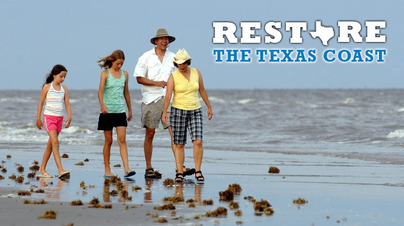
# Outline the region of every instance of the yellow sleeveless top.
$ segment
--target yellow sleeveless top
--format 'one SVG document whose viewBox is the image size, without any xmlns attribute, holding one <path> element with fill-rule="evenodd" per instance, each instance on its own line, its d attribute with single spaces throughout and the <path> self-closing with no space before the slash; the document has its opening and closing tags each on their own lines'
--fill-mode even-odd
<svg viewBox="0 0 404 226">
<path fill-rule="evenodd" d="M 173 74 L 174 84 L 174 90 L 173 88 L 174 94 L 172 104 L 173 107 L 184 110 L 195 110 L 201 108 L 200 100 L 198 95 L 199 89 L 199 75 L 196 69 L 189 67 L 190 71 L 190 78 L 189 82 L 177 69 Z"/>
</svg>

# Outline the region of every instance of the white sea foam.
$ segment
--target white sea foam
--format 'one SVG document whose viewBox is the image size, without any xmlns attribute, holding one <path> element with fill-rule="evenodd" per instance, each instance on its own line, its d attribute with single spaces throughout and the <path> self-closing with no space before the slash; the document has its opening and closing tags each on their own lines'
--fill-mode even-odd
<svg viewBox="0 0 404 226">
<path fill-rule="evenodd" d="M 69 99 L 69 103 L 76 103 L 80 101 L 81 100 L 75 99 Z"/>
<path fill-rule="evenodd" d="M 387 136 L 387 138 L 404 138 L 404 130 L 400 129 L 393 132 L 390 132 Z"/>
<path fill-rule="evenodd" d="M 213 96 L 208 98 L 210 99 L 209 100 L 212 102 L 220 103 L 224 103 L 227 102 L 223 99 Z"/>
<path fill-rule="evenodd" d="M 347 98 L 344 102 L 345 104 L 354 103 L 355 101 L 355 99 L 353 98 Z"/>
<path fill-rule="evenodd" d="M 251 103 L 255 101 L 254 99 L 241 99 L 243 100 L 239 100 L 238 103 L 241 104 L 247 104 Z"/>
<path fill-rule="evenodd" d="M 0 130 L 2 135 L 0 137 L 0 141 L 16 143 L 30 143 L 43 142 L 47 142 L 49 138 L 48 134 L 43 130 L 45 129 L 39 130 L 37 129 L 33 122 L 28 123 L 26 126 L 17 128 L 13 127 L 3 126 L 7 122 L 3 122 L 0 126 Z M 75 126 L 71 126 L 71 127 L 67 129 L 63 128 L 63 133 L 61 133 L 60 137 L 69 143 L 74 142 L 75 144 L 79 137 L 77 135 L 81 136 L 83 134 L 89 135 L 93 134 L 93 131 Z M 89 141 L 89 137 L 84 138 L 85 142 L 81 141 L 77 143 L 84 144 L 82 143 L 91 144 L 94 142 Z"/>
<path fill-rule="evenodd" d="M 34 102 L 34 100 L 33 99 L 29 99 L 20 97 L 7 97 L 3 98 L 0 98 L 0 102 L 12 102 L 25 103 Z"/>
<path fill-rule="evenodd" d="M 303 101 L 297 101 L 296 103 L 300 105 L 309 107 L 310 108 L 318 108 L 318 105 L 316 104 L 310 103 Z"/>
<path fill-rule="evenodd" d="M 71 126 L 68 128 L 64 128 L 63 131 L 65 133 L 71 134 L 78 133 L 87 134 L 91 134 L 94 132 L 88 129 L 84 128 L 83 128 L 76 126 Z"/>
<path fill-rule="evenodd" d="M 404 107 L 401 108 L 396 111 L 400 112 L 404 112 Z"/>
<path fill-rule="evenodd" d="M 259 101 L 259 104 L 262 105 L 268 105 L 272 103 L 271 101 Z"/>
</svg>

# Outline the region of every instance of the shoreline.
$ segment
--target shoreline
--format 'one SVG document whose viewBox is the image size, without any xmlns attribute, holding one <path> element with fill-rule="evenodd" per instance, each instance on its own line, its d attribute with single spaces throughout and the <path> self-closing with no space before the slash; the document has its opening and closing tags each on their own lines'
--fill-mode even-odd
<svg viewBox="0 0 404 226">
<path fill-rule="evenodd" d="M 121 197 L 109 195 L 115 189 L 113 185 L 104 186 L 102 157 L 99 146 L 69 146 L 69 158 L 62 159 L 64 167 L 71 171 L 71 179 L 66 183 L 54 177 L 47 181 L 26 178 L 33 160 L 42 158 L 42 148 L 27 152 L 27 148 L 0 148 L 2 166 L 8 168 L 6 173 L 0 173 L 4 178 L 0 183 L 0 217 L 6 225 L 39 225 L 49 223 L 63 225 L 86 225 L 90 224 L 107 225 L 118 223 L 124 225 L 159 225 L 151 215 L 145 215 L 149 212 L 166 218 L 170 225 L 182 224 L 193 225 L 234 225 L 238 223 L 245 225 L 293 225 L 297 223 L 305 225 L 313 224 L 318 225 L 341 223 L 345 225 L 361 225 L 378 224 L 399 225 L 402 219 L 401 208 L 404 198 L 401 194 L 404 186 L 404 170 L 400 165 L 382 164 L 377 162 L 316 155 L 301 155 L 259 152 L 238 152 L 235 156 L 228 151 L 206 150 L 204 156 L 203 171 L 206 181 L 204 185 L 197 185 L 193 176 L 186 177 L 186 182 L 181 186 L 165 187 L 163 181 L 174 176 L 172 151 L 158 148 L 154 152 L 153 161 L 155 168 L 163 174 L 163 179 L 147 181 L 143 178 L 144 162 L 141 148 L 135 148 L 129 155 L 131 167 L 137 172 L 132 181 L 122 181 L 132 199 L 122 201 Z M 228 201 L 220 201 L 219 192 L 226 190 L 230 184 L 239 184 L 242 189 L 240 195 L 235 195 L 234 199 L 242 212 L 241 216 L 235 215 L 236 209 L 230 209 Z M 175 204 L 176 217 L 171 217 L 171 210 L 154 210 L 153 207 L 164 205 L 163 198 L 183 195 L 184 202 Z M 275 213 L 269 217 L 264 214 L 257 216 L 254 210 L 254 205 L 248 197 L 252 197 L 258 201 L 267 200 L 271 205 Z M 207 212 L 215 210 L 220 207 L 227 208 L 227 217 L 203 217 Z M 111 204 L 112 209 L 100 209 L 88 208 L 90 201 L 96 196 L 102 205 Z M 46 209 L 54 209 L 58 214 L 56 220 L 36 219 L 45 213 Z M 193 209 L 185 201 L 190 199 L 199 200 L 213 200 L 213 205 L 201 205 L 197 203 Z M 19 191 L 43 189 L 44 193 L 34 193 L 27 197 L 15 195 Z M 118 151 L 114 149 L 111 156 L 111 165 L 122 163 Z M 8 178 L 13 174 L 25 176 L 25 181 L 20 184 Z M 192 150 L 186 150 L 186 166 L 192 167 Z M 25 199 L 36 201 L 44 199 L 48 204 L 24 204 Z M 53 159 L 48 163 L 48 172 L 53 175 L 56 169 Z M 280 168 L 280 174 L 269 174 L 268 170 L 271 165 Z M 113 172 L 123 179 L 123 171 L 122 167 L 114 167 Z M 84 206 L 71 206 L 69 202 L 80 199 Z M 307 200 L 307 204 L 294 204 L 293 201 L 299 198 Z M 17 164 L 26 168 L 23 173 L 17 173 Z M 83 165 L 75 165 L 86 158 L 90 160 Z M 139 191 L 132 190 L 136 186 L 141 187 Z M 8 153 L 12 158 L 5 158 Z M 81 186 L 83 181 L 85 189 Z"/>
</svg>

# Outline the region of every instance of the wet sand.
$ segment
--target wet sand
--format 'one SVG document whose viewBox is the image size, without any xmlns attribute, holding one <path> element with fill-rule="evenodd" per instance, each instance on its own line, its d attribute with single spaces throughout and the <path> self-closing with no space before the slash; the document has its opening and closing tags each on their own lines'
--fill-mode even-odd
<svg viewBox="0 0 404 226">
<path fill-rule="evenodd" d="M 47 169 L 55 178 L 38 180 L 26 178 L 34 161 L 41 161 L 43 151 L 40 146 L 29 147 L 16 145 L 11 148 L 0 147 L 0 163 L 8 172 L 0 172 L 4 179 L 0 180 L 0 218 L 3 225 L 96 225 L 161 225 L 155 221 L 165 217 L 169 225 L 253 225 L 327 225 L 331 224 L 352 225 L 400 225 L 403 219 L 402 212 L 404 177 L 404 168 L 400 165 L 380 164 L 376 162 L 315 155 L 284 154 L 271 152 L 241 152 L 210 150 L 205 150 L 203 168 L 206 181 L 203 185 L 196 184 L 193 176 L 186 177 L 185 183 L 171 187 L 164 186 L 163 181 L 168 178 L 174 179 L 174 161 L 171 150 L 163 148 L 155 148 L 153 159 L 154 168 L 163 174 L 162 179 L 144 180 L 144 164 L 142 148 L 129 148 L 131 166 L 137 173 L 130 181 L 124 180 L 122 167 L 113 167 L 113 172 L 122 179 L 123 190 L 127 190 L 130 199 L 123 198 L 119 195 L 111 195 L 112 190 L 117 190 L 114 184 L 104 185 L 101 146 L 68 146 L 69 151 L 65 151 L 66 145 L 61 146 L 61 153 L 67 153 L 70 157 L 62 159 L 64 168 L 71 171 L 71 178 L 67 181 L 56 179 L 57 170 L 52 156 Z M 230 184 L 238 184 L 242 189 L 240 194 L 234 196 L 234 201 L 240 205 L 238 209 L 230 209 L 228 201 L 220 201 L 219 192 L 226 190 Z M 163 198 L 182 196 L 185 202 L 175 203 L 175 214 L 170 210 L 157 210 L 153 208 L 164 205 Z M 255 211 L 252 198 L 257 201 L 266 200 L 270 203 L 274 213 L 270 216 Z M 205 217 L 206 213 L 220 207 L 227 208 L 227 216 Z M 112 208 L 89 208 L 89 202 L 97 197 L 102 205 L 112 204 Z M 111 165 L 121 164 L 118 148 L 112 149 Z M 54 210 L 57 214 L 56 219 L 38 219 L 47 210 Z M 192 150 L 186 149 L 186 166 L 193 166 Z M 24 200 L 37 201 L 44 199 L 48 204 L 24 204 Z M 21 184 L 8 178 L 13 175 L 25 177 Z M 280 174 L 268 174 L 271 165 L 280 169 Z M 292 202 L 299 198 L 307 200 L 307 204 L 296 204 Z M 31 196 L 19 196 L 18 191 L 31 191 Z M 83 206 L 72 206 L 71 201 L 79 200 L 83 202 Z M 202 200 L 212 200 L 214 205 L 202 205 Z M 190 207 L 186 200 L 195 199 L 195 207 Z M 24 172 L 20 173 L 17 169 L 19 165 L 24 166 Z M 81 161 L 85 165 L 75 165 Z M 235 215 L 240 209 L 241 215 Z M 35 192 L 42 190 L 43 194 Z"/>
</svg>

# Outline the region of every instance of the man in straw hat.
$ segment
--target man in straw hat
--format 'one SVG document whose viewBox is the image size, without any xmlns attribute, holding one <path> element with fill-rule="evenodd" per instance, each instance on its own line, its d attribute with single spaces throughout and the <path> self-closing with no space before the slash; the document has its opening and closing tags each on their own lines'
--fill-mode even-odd
<svg viewBox="0 0 404 226">
<path fill-rule="evenodd" d="M 150 42 L 156 47 L 144 53 L 139 59 L 134 71 L 134 76 L 139 84 L 143 85 L 141 90 L 142 96 L 142 104 L 141 108 L 142 114 L 141 121 L 144 128 L 146 128 L 144 142 L 144 151 L 146 163 L 145 178 L 157 178 L 151 163 L 153 146 L 153 140 L 156 128 L 158 128 L 160 122 L 164 104 L 165 88 L 166 87 L 168 78 L 172 72 L 176 69 L 173 64 L 173 58 L 175 54 L 167 49 L 170 43 L 175 42 L 175 37 L 169 35 L 166 29 L 160 28 L 157 32 L 155 37 L 151 38 Z M 168 129 L 171 137 L 171 144 L 172 142 L 172 131 L 169 122 L 163 124 L 164 129 Z M 187 175 L 192 175 L 195 171 L 195 169 L 184 169 Z"/>
</svg>

